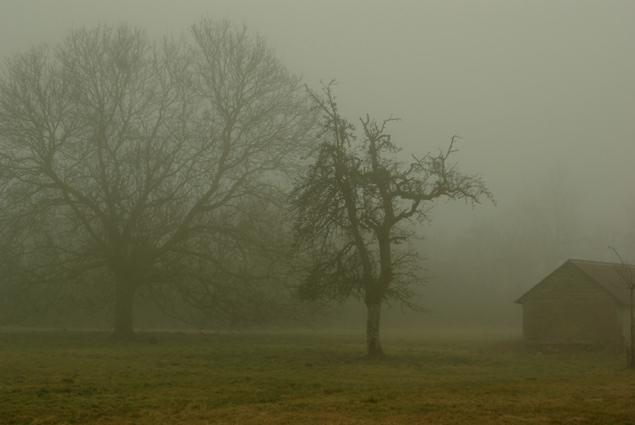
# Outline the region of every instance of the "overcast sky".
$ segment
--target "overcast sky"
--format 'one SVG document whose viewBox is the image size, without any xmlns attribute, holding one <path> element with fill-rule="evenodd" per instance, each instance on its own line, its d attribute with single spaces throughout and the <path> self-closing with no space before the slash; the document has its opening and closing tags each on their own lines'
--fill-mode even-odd
<svg viewBox="0 0 635 425">
<path fill-rule="evenodd" d="M 442 206 L 440 214 L 460 214 L 473 220 L 515 204 L 534 201 L 536 194 L 556 176 L 565 176 L 568 184 L 580 197 L 580 214 L 589 225 L 606 223 L 635 224 L 635 1 L 578 1 L 532 0 L 466 1 L 276 0 L 190 1 L 141 0 L 0 0 L 0 56 L 4 57 L 43 42 L 54 43 L 74 28 L 101 23 L 128 23 L 145 27 L 152 35 L 183 32 L 200 17 L 227 18 L 262 34 L 291 70 L 302 75 L 314 87 L 322 80 L 337 79 L 340 103 L 351 118 L 368 112 L 380 118 L 392 115 L 403 119 L 394 125 L 395 138 L 408 152 L 421 153 L 444 145 L 454 133 L 463 137 L 459 161 L 464 169 L 484 175 L 499 202 L 499 207 L 456 213 Z"/>
</svg>

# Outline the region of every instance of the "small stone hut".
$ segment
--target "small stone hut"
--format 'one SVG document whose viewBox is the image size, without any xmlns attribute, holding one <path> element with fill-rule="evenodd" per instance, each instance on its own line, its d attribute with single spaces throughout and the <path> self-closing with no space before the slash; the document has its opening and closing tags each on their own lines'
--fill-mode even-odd
<svg viewBox="0 0 635 425">
<path fill-rule="evenodd" d="M 635 265 L 624 266 L 614 263 L 569 259 L 519 298 L 516 302 L 523 307 L 523 334 L 526 342 L 533 344 L 578 344 L 608 346 L 623 345 L 629 341 L 630 329 L 630 292 L 628 288 L 629 279 L 635 279 Z"/>
</svg>

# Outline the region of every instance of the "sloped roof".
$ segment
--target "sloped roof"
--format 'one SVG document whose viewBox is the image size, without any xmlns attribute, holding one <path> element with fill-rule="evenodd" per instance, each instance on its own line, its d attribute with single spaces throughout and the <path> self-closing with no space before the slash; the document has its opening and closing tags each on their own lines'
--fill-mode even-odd
<svg viewBox="0 0 635 425">
<path fill-rule="evenodd" d="M 635 283 L 635 265 L 628 264 L 624 266 L 618 263 L 603 262 L 586 260 L 573 259 L 569 259 L 556 270 L 568 264 L 573 265 L 590 278 L 594 282 L 607 292 L 618 302 L 627 306 L 630 302 L 630 292 L 628 288 L 629 282 Z M 545 278 L 519 298 L 516 303 L 523 303 L 526 296 L 530 294 L 534 288 L 542 284 L 548 278 Z"/>
</svg>

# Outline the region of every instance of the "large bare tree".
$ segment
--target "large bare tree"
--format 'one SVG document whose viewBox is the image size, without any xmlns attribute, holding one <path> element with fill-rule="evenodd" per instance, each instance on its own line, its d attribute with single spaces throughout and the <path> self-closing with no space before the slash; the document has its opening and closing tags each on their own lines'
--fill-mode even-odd
<svg viewBox="0 0 635 425">
<path fill-rule="evenodd" d="M 296 187 L 292 198 L 296 219 L 296 234 L 299 245 L 307 248 L 310 266 L 306 281 L 301 288 L 307 297 L 330 297 L 343 298 L 354 294 L 363 299 L 367 308 L 367 349 L 369 357 L 382 357 L 383 351 L 380 341 L 380 322 L 382 303 L 388 298 L 397 298 L 407 302 L 410 295 L 409 284 L 418 279 L 416 253 L 407 243 L 413 234 L 411 225 L 413 221 L 424 220 L 431 202 L 440 198 L 461 199 L 475 204 L 492 196 L 479 176 L 462 175 L 450 161 L 455 149 L 456 138 L 452 138 L 448 148 L 435 155 L 416 157 L 408 164 L 401 163 L 394 155 L 399 151 L 386 130 L 391 120 L 376 122 L 368 116 L 360 119 L 361 133 L 358 138 L 354 126 L 339 114 L 331 83 L 324 88 L 324 96 L 310 92 L 323 117 L 321 139 L 315 160 Z"/>
<path fill-rule="evenodd" d="M 57 48 L 36 48 L 9 61 L 0 81 L 0 147 L 3 191 L 7 205 L 3 212 L 5 226 L 29 228 L 29 223 L 44 222 L 51 224 L 30 239 L 56 256 L 49 264 L 62 265 L 76 275 L 88 270 L 101 270 L 112 284 L 114 299 L 114 333 L 125 339 L 133 334 L 133 309 L 135 297 L 141 287 L 176 283 L 194 267 L 207 268 L 220 263 L 215 255 L 214 243 L 234 238 L 236 225 L 249 198 L 269 203 L 286 165 L 293 164 L 311 120 L 306 107 L 305 94 L 297 79 L 285 69 L 262 39 L 228 23 L 205 20 L 193 26 L 189 37 L 179 41 L 152 42 L 139 30 L 127 26 L 75 30 Z"/>
</svg>

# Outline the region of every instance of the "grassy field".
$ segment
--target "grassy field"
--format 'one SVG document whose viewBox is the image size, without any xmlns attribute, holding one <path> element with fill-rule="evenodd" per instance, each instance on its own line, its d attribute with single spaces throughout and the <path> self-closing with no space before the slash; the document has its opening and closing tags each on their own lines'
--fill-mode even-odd
<svg viewBox="0 0 635 425">
<path fill-rule="evenodd" d="M 624 369 L 622 356 L 606 353 L 572 352 L 543 354 L 527 351 L 517 342 L 389 336 L 384 343 L 390 357 L 380 363 L 363 359 L 363 339 L 359 336 L 312 334 L 156 334 L 144 342 L 121 344 L 110 342 L 105 333 L 0 333 L 0 424 L 429 424 L 635 424 L 635 373 Z"/>
</svg>

